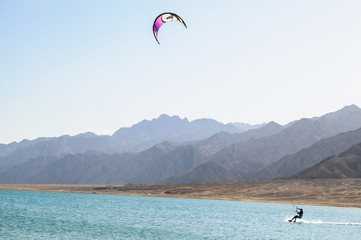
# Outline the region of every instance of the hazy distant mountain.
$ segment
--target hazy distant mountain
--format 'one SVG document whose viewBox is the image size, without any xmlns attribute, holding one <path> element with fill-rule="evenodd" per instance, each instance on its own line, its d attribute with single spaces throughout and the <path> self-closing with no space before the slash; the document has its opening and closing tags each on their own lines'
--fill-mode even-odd
<svg viewBox="0 0 361 240">
<path fill-rule="evenodd" d="M 338 111 L 326 114 L 321 117 L 312 119 L 313 120 L 319 122 L 323 127 L 324 131 L 326 131 L 330 136 L 335 135 L 339 133 L 357 129 L 361 127 L 360 125 L 361 123 L 361 109 L 355 105 L 351 105 L 345 107 Z"/>
<path fill-rule="evenodd" d="M 311 146 L 291 155 L 286 156 L 257 173 L 255 179 L 271 179 L 283 177 L 292 175 L 305 169 L 313 166 L 317 164 L 324 159 L 334 155 L 337 155 L 345 151 L 353 145 L 361 142 L 361 127 L 359 129 L 339 134 L 319 141 Z"/>
<path fill-rule="evenodd" d="M 333 156 L 326 159 L 322 161 L 316 165 L 303 171 L 292 176 L 289 178 L 296 179 L 307 179 L 342 178 L 361 178 L 361 143 L 358 144 L 351 147 L 351 148 L 337 156 Z"/>
<path fill-rule="evenodd" d="M 245 142 L 237 143 L 223 149 L 214 155 L 211 160 L 219 164 L 227 169 L 232 169 L 236 168 L 240 170 L 244 168 L 243 164 L 256 163 L 271 164 L 287 154 L 290 154 L 310 145 L 315 142 L 327 136 L 324 132 L 320 130 L 316 123 L 308 119 L 302 119 L 289 127 L 276 134 L 258 139 L 253 138 Z"/>
<path fill-rule="evenodd" d="M 240 133 L 232 133 L 234 134 L 223 132 L 217 133 L 210 137 L 204 140 L 193 143 L 192 145 L 197 147 L 204 151 L 209 156 L 214 154 L 220 150 L 231 145 L 235 143 L 244 142 L 252 138 L 260 138 L 272 135 L 280 132 L 283 128 L 282 126 L 274 122 L 269 122 L 269 123 L 259 128 Z"/>
<path fill-rule="evenodd" d="M 23 163 L 16 166 L 13 166 L 9 168 L 4 172 L 0 174 L 0 183 L 7 184 L 12 184 L 29 183 L 28 179 L 37 174 L 50 164 L 58 159 L 58 157 L 54 156 L 49 156 L 45 157 L 40 157 L 32 159 L 29 160 Z"/>
<path fill-rule="evenodd" d="M 246 141 L 252 138 L 261 138 L 273 135 L 278 133 L 285 128 L 281 125 L 273 121 L 272 121 L 268 123 L 263 125 L 262 127 L 255 129 L 248 130 L 248 131 L 237 134 L 232 134 L 235 136 L 233 136 L 236 140 L 236 142 Z"/>
<path fill-rule="evenodd" d="M 121 128 L 113 134 L 112 139 L 124 146 L 130 151 L 136 151 L 143 150 L 152 146 L 157 143 L 168 140 L 168 141 L 185 142 L 200 140 L 207 138 L 218 132 L 223 132 L 234 133 L 241 132 L 241 130 L 231 124 L 224 124 L 211 119 L 200 119 L 189 122 L 187 118 L 182 119 L 177 116 L 170 116 L 163 114 L 158 118 L 150 121 L 146 120 L 134 125 L 130 128 Z"/>
<path fill-rule="evenodd" d="M 60 156 L 66 154 L 71 154 L 72 152 L 68 145 L 60 138 L 49 141 L 36 143 L 25 148 L 20 148 L 19 150 L 11 152 L 9 155 L 4 156 L 0 158 L 0 172 L 2 172 L 8 168 L 25 162 L 30 159 L 35 158 L 46 156 Z"/>
<path fill-rule="evenodd" d="M 48 141 L 51 138 L 43 138 L 43 137 L 31 141 L 25 139 L 18 143 L 17 142 L 13 142 L 9 144 L 0 144 L 0 157 L 5 156 L 17 150 L 26 148 L 27 147 L 36 144 L 40 142 Z"/>
<path fill-rule="evenodd" d="M 291 125 L 276 134 L 262 138 L 256 139 L 251 139 L 246 142 L 235 143 L 221 150 L 208 159 L 214 162 L 228 170 L 239 171 L 245 174 L 244 180 L 252 179 L 252 175 L 257 173 L 252 171 L 260 171 L 257 166 L 261 167 L 260 164 L 268 165 L 273 163 L 285 156 L 294 153 L 310 146 L 320 140 L 339 133 L 338 131 L 349 131 L 361 127 L 361 109 L 353 105 L 344 108 L 338 111 L 313 120 L 309 119 L 303 119 L 296 121 Z M 250 169 L 250 172 L 245 172 L 244 169 Z M 250 168 L 250 164 L 254 164 L 254 168 Z"/>
<path fill-rule="evenodd" d="M 83 154 L 67 155 L 56 160 L 48 164 L 35 174 L 29 177 L 24 181 L 27 183 L 32 183 L 41 184 L 45 183 L 52 184 L 81 184 L 90 183 L 88 184 L 96 183 L 104 175 L 112 173 L 113 167 L 109 165 L 107 159 L 109 156 L 108 154 L 100 153 L 85 153 Z M 122 157 L 126 159 L 127 155 Z"/>
<path fill-rule="evenodd" d="M 214 154 L 222 149 L 231 145 L 235 143 L 244 142 L 252 138 L 260 138 L 268 136 L 273 135 L 281 131 L 283 128 L 282 126 L 274 122 L 269 123 L 259 128 L 240 133 L 232 133 L 234 134 L 223 132 L 217 133 L 210 137 L 204 140 L 196 142 L 191 144 L 199 148 L 203 151 L 209 156 Z"/>
<path fill-rule="evenodd" d="M 240 142 L 226 147 L 213 156 L 209 158 L 211 162 L 201 165 L 183 176 L 170 178 L 163 182 L 168 183 L 195 182 L 215 182 L 225 180 L 229 181 L 248 180 L 255 178 L 256 172 L 263 170 L 256 177 L 262 179 L 279 177 L 278 175 L 286 173 L 289 175 L 316 164 L 326 157 L 336 153 L 340 153 L 352 145 L 361 141 L 361 129 L 356 130 L 328 138 L 325 137 L 334 134 L 336 128 L 340 130 L 339 131 L 357 126 L 361 126 L 361 122 L 355 122 L 354 119 L 360 116 L 360 109 L 354 106 L 350 106 L 334 113 L 328 114 L 319 118 L 309 119 L 302 119 L 294 122 L 286 128 L 281 131 L 282 127 L 274 124 L 276 134 L 259 138 L 253 138 L 245 142 Z M 236 135 L 237 136 L 245 135 L 245 132 L 240 134 L 218 134 L 204 141 L 211 141 L 211 139 L 216 137 L 228 143 L 231 142 L 227 137 Z M 302 150 L 295 154 L 291 155 L 286 155 L 315 143 L 312 147 Z M 282 157 L 286 156 L 268 167 L 266 165 Z M 219 173 L 216 176 L 211 173 Z M 261 131 L 262 127 L 256 130 Z M 337 121 L 341 122 L 337 125 Z"/>
<path fill-rule="evenodd" d="M 201 164 L 205 162 L 206 159 L 200 151 L 192 146 L 188 145 L 189 146 L 182 146 L 178 148 L 173 151 L 166 154 L 160 158 L 152 162 L 146 162 L 142 161 L 138 162 L 143 166 L 139 169 L 142 170 L 136 175 L 132 174 L 127 180 L 127 182 L 142 183 L 148 183 L 153 184 L 158 183 L 162 180 L 174 176 L 180 176 L 188 172 L 192 169 Z"/>
<path fill-rule="evenodd" d="M 160 182 L 162 184 L 170 184 L 191 183 L 214 182 L 225 182 L 242 180 L 242 176 L 238 173 L 233 173 L 235 172 L 228 171 L 224 168 L 213 162 L 209 162 L 200 165 L 188 173 L 182 176 L 176 177 L 171 177 Z"/>
<path fill-rule="evenodd" d="M 195 120 L 190 122 L 186 119 L 181 119 L 177 116 L 169 116 L 164 114 L 158 118 L 150 121 L 145 120 L 128 128 L 122 128 L 117 131 L 111 136 L 99 136 L 93 133 L 86 133 L 73 136 L 65 136 L 50 138 L 39 138 L 32 141 L 26 140 L 19 143 L 13 143 L 6 145 L 0 145 L 0 172 L 4 171 L 8 168 L 25 162 L 30 159 L 45 156 L 60 156 L 70 154 L 84 153 L 88 151 L 95 151 L 105 153 L 139 152 L 149 148 L 160 142 L 166 141 L 193 141 L 203 139 L 221 131 L 233 133 L 242 131 L 230 124 L 224 124 L 211 119 L 203 119 Z"/>
<path fill-rule="evenodd" d="M 53 138 L 48 138 L 44 141 L 40 141 L 37 139 L 28 143 L 26 147 L 21 147 L 7 155 L 0 157 L 0 173 L 8 168 L 25 162 L 30 159 L 34 158 L 52 156 L 57 156 L 57 157 L 69 154 L 83 153 L 84 152 L 93 150 L 106 153 L 111 152 L 116 152 L 117 148 L 115 142 L 111 140 L 109 136 L 98 136 L 92 133 L 87 133 L 81 134 L 71 137 L 72 136 L 64 136 Z"/>
<path fill-rule="evenodd" d="M 113 184 L 140 183 L 146 183 L 150 184 L 158 182 L 169 177 L 183 175 L 191 169 L 203 163 L 205 159 L 200 152 L 195 148 L 191 146 L 183 146 L 175 143 L 165 142 L 153 147 L 145 151 L 137 153 L 108 154 L 93 152 L 89 152 L 82 154 L 68 155 L 55 159 L 51 157 L 38 159 L 32 159 L 16 167 L 11 168 L 3 175 L 0 178 L 0 183 L 38 183 L 61 184 Z M 38 170 L 32 169 L 22 177 L 21 173 L 26 172 L 30 165 L 39 166 Z M 13 177 L 18 175 L 19 179 Z"/>
<path fill-rule="evenodd" d="M 120 129 L 112 136 L 100 136 L 90 133 L 81 134 L 73 137 L 66 136 L 27 142 L 6 147 L 1 145 L 4 156 L 0 157 L 0 182 L 35 183 L 104 184 L 117 184 L 136 183 L 153 184 L 168 181 L 185 181 L 190 182 L 203 181 L 207 182 L 220 181 L 234 181 L 254 179 L 255 174 L 278 160 L 308 147 L 321 140 L 340 133 L 357 129 L 361 127 L 361 109 L 353 105 L 334 112 L 314 119 L 302 119 L 283 126 L 272 122 L 260 128 L 247 131 L 243 133 L 230 134 L 234 131 L 239 131 L 232 125 L 225 125 L 209 119 L 203 119 L 190 122 L 186 119 L 164 115 L 150 121 L 143 121 L 129 128 Z M 151 143 L 165 139 L 184 142 L 176 143 L 169 140 L 142 151 L 130 153 L 120 153 L 126 149 L 141 149 Z M 334 145 L 341 149 L 349 144 L 354 138 L 338 138 L 342 143 Z M 324 155 L 315 153 L 316 159 Z M 355 140 L 359 136 L 355 132 Z M 231 133 L 224 133 L 225 129 Z"/>
<path fill-rule="evenodd" d="M 248 131 L 248 130 L 260 128 L 266 125 L 266 123 L 258 124 L 253 125 L 246 123 L 232 122 L 234 123 L 230 123 L 239 129 L 241 129 L 243 131 Z"/>
</svg>

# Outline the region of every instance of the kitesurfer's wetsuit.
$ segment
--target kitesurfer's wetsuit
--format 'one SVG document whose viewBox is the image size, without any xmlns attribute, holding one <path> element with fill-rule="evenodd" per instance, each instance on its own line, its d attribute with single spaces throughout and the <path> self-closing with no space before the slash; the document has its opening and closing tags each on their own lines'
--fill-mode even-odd
<svg viewBox="0 0 361 240">
<path fill-rule="evenodd" d="M 298 215 L 294 216 L 291 220 L 288 221 L 292 222 L 294 220 L 295 223 L 297 218 L 301 219 L 303 216 L 303 209 L 301 208 L 300 210 L 298 207 L 296 211 Z"/>
</svg>

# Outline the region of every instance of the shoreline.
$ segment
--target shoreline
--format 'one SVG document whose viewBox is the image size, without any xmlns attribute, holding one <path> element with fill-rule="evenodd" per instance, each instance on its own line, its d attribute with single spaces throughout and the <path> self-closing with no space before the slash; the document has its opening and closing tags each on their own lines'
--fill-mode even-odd
<svg viewBox="0 0 361 240">
<path fill-rule="evenodd" d="M 304 205 L 347 207 L 354 207 L 361 208 L 361 178 L 347 178 L 343 179 L 318 179 L 296 180 L 278 180 L 243 182 L 201 183 L 162 185 L 128 185 L 124 186 L 120 185 L 92 185 L 50 184 L 0 184 L 0 190 L 36 191 L 49 192 L 59 192 L 76 193 L 121 195 L 142 196 L 165 197 L 184 198 L 203 199 L 224 200 L 277 203 Z"/>
</svg>

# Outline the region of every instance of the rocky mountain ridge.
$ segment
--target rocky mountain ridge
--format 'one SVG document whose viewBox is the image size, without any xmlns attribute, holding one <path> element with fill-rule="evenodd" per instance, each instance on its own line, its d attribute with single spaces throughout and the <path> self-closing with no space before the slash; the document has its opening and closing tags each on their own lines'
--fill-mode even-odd
<svg viewBox="0 0 361 240">
<path fill-rule="evenodd" d="M 181 136 L 185 136 L 186 142 L 181 143 L 168 140 L 141 151 L 124 153 L 109 150 L 121 143 L 119 135 L 125 129 L 116 132 L 117 139 L 107 136 L 97 136 L 91 133 L 83 134 L 74 137 L 66 136 L 58 138 L 38 139 L 33 142 L 23 141 L 17 149 L 11 144 L 13 150 L 0 157 L 0 183 L 58 183 L 81 184 L 120 184 L 135 183 L 144 184 L 196 182 L 229 181 L 237 181 L 252 180 L 258 177 L 260 172 L 285 158 L 318 144 L 333 144 L 338 141 L 342 142 L 339 149 L 343 149 L 358 138 L 360 133 L 356 131 L 348 135 L 346 132 L 361 128 L 361 109 L 353 105 L 320 117 L 309 119 L 300 119 L 284 126 L 271 122 L 261 127 L 244 132 L 226 132 L 222 130 L 222 126 L 228 129 L 228 125 L 220 124 L 212 120 L 200 120 L 186 130 L 181 127 L 175 129 L 178 123 L 189 124 L 188 120 L 166 116 L 150 121 L 144 121 L 134 128 L 135 139 L 143 139 L 145 144 L 150 136 L 159 141 L 164 137 L 174 136 L 177 140 Z M 200 140 L 194 140 L 194 128 L 199 130 L 199 136 L 207 132 L 218 131 L 207 138 Z M 345 133 L 344 137 L 335 137 L 336 141 L 324 140 L 341 133 Z M 149 130 L 144 131 L 146 125 L 150 126 Z M 171 121 L 167 128 L 166 119 Z M 2 153 L 6 152 L 2 145 Z M 190 128 L 193 134 L 188 134 Z M 325 155 L 320 154 L 317 159 Z M 162 129 L 157 133 L 158 128 Z"/>
</svg>

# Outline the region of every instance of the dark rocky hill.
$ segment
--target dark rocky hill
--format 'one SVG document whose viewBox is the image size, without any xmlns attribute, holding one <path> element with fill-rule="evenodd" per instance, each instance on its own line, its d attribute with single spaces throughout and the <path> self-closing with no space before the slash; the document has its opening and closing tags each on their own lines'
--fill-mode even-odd
<svg viewBox="0 0 361 240">
<path fill-rule="evenodd" d="M 361 142 L 361 127 L 359 129 L 343 133 L 321 140 L 310 147 L 301 150 L 293 154 L 286 156 L 262 170 L 256 174 L 255 179 L 273 179 L 283 177 L 290 176 L 299 172 L 305 169 L 313 166 L 317 164 L 326 158 L 331 157 L 329 156 L 337 155 L 345 151 L 353 145 Z"/>
<path fill-rule="evenodd" d="M 337 156 L 332 156 L 322 161 L 316 165 L 290 177 L 292 179 L 317 179 L 340 178 L 361 178 L 361 143 L 358 144 L 351 147 L 351 148 Z"/>
</svg>

